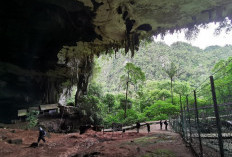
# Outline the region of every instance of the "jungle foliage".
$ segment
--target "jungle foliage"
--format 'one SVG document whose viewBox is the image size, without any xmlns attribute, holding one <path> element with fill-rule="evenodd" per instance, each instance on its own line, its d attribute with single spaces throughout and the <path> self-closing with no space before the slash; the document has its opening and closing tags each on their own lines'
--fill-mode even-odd
<svg viewBox="0 0 232 157">
<path fill-rule="evenodd" d="M 103 91 L 112 93 L 122 92 L 123 90 L 121 86 L 119 85 L 120 81 L 120 76 L 122 75 L 124 66 L 128 61 L 132 63 L 136 66 L 141 68 L 144 73 L 147 80 L 163 80 L 170 79 L 168 75 L 164 69 L 168 68 L 172 62 L 174 63 L 176 68 L 176 75 L 173 80 L 176 81 L 176 80 L 189 82 L 192 86 L 196 87 L 206 78 L 211 74 L 215 64 L 220 60 L 224 60 L 231 56 L 232 56 L 232 46 L 228 45 L 224 47 L 216 46 L 210 46 L 203 50 L 199 48 L 183 42 L 178 42 L 173 44 L 169 46 L 161 42 L 153 43 L 142 42 L 138 52 L 137 51 L 132 59 L 130 54 L 124 55 L 124 49 L 120 50 L 121 52 L 111 56 L 103 55 L 95 60 L 99 67 L 101 67 L 101 71 L 95 81 L 101 83 L 103 86 Z"/>
<path fill-rule="evenodd" d="M 186 101 L 186 96 L 204 80 L 219 69 L 224 69 L 214 75 L 218 77 L 215 81 L 216 86 L 224 86 L 227 84 L 232 82 L 232 65 L 231 61 L 232 51 L 232 46 L 218 47 L 220 46 L 212 46 L 203 50 L 185 43 L 178 42 L 170 46 L 168 46 L 162 43 L 150 43 L 142 42 L 139 50 L 133 58 L 119 54 L 115 56 L 103 56 L 95 60 L 95 66 L 98 71 L 94 73 L 94 77 L 88 87 L 88 93 L 86 99 L 89 105 L 84 105 L 82 110 L 86 110 L 87 114 L 92 117 L 98 123 L 110 127 L 113 122 L 123 123 L 123 125 L 129 125 L 139 121 L 157 120 L 166 119 L 170 116 L 179 114 L 180 108 L 180 95 L 182 95 L 182 102 Z M 210 96 L 210 88 L 208 85 L 206 94 L 199 97 L 198 103 L 200 106 L 208 104 L 207 100 Z M 229 89 L 217 90 L 219 101 L 223 101 L 225 96 L 228 96 L 232 89 L 228 88 Z M 191 95 L 188 102 L 193 103 L 194 99 Z"/>
<path fill-rule="evenodd" d="M 26 119 L 28 122 L 28 126 L 26 127 L 31 128 L 32 128 L 36 126 L 38 123 L 38 119 L 39 111 L 31 111 L 27 113 L 27 118 Z"/>
</svg>

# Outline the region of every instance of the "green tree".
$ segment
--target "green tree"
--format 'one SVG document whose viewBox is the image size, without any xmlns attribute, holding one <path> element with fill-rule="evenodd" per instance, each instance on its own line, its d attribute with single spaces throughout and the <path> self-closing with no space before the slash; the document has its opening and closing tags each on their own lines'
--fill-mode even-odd
<svg viewBox="0 0 232 157">
<path fill-rule="evenodd" d="M 183 95 L 187 95 L 191 90 L 191 88 L 189 84 L 190 83 L 177 81 L 176 83 L 175 81 L 174 87 L 175 85 L 174 92 L 176 93 L 183 96 Z"/>
<path fill-rule="evenodd" d="M 225 103 L 231 101 L 230 99 L 232 91 L 232 86 L 231 88 L 232 80 L 232 57 L 231 57 L 226 60 L 222 60 L 217 63 L 214 68 L 213 71 L 215 73 L 214 78 L 215 81 L 213 82 L 215 83 L 217 99 L 218 103 Z"/>
<path fill-rule="evenodd" d="M 100 103 L 100 99 L 96 96 L 92 95 L 88 95 L 83 97 L 83 102 L 85 103 L 80 104 L 79 109 L 81 111 L 82 117 L 81 122 L 84 124 L 90 124 L 97 125 L 101 124 L 102 119 L 101 112 Z"/>
<path fill-rule="evenodd" d="M 26 119 L 29 123 L 28 122 L 28 127 L 31 128 L 35 127 L 38 123 L 38 117 L 39 111 L 31 111 L 27 113 L 27 117 Z"/>
<path fill-rule="evenodd" d="M 107 105 L 109 114 L 112 110 L 113 105 L 114 107 L 115 102 L 115 98 L 113 94 L 111 94 L 107 93 L 103 99 L 103 103 Z"/>
<path fill-rule="evenodd" d="M 177 74 L 177 67 L 176 66 L 172 61 L 171 64 L 164 69 L 164 70 L 170 79 L 171 83 L 171 89 L 172 103 L 173 105 L 173 79 Z"/>
<path fill-rule="evenodd" d="M 145 75 L 143 71 L 142 72 L 141 68 L 137 67 L 133 64 L 131 63 L 127 63 L 125 67 L 124 66 L 124 70 L 125 74 L 122 75 L 120 79 L 126 90 L 125 96 L 126 98 L 126 102 L 124 110 L 124 116 L 126 119 L 126 114 L 128 99 L 129 86 L 132 85 L 135 87 L 137 86 L 135 85 L 137 85 L 139 81 L 144 81 L 145 79 Z"/>
<path fill-rule="evenodd" d="M 168 116 L 177 114 L 179 111 L 179 107 L 176 106 L 170 103 L 168 103 L 164 101 L 158 101 L 156 102 L 152 105 L 148 107 L 145 108 L 144 113 L 145 115 L 151 119 L 159 120 L 162 119 L 167 119 L 168 117 Z"/>
<path fill-rule="evenodd" d="M 100 96 L 101 98 L 103 94 L 102 90 L 102 88 L 101 84 L 95 82 L 91 82 L 90 84 L 89 82 L 88 89 L 88 95 L 92 95 L 100 98 Z"/>
</svg>

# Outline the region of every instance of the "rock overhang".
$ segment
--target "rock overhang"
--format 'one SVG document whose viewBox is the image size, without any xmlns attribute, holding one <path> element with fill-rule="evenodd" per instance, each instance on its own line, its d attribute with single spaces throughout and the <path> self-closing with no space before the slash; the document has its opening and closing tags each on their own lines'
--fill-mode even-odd
<svg viewBox="0 0 232 157">
<path fill-rule="evenodd" d="M 167 31 L 173 32 L 182 28 L 187 28 L 192 29 L 194 26 L 211 22 L 221 22 L 227 17 L 232 17 L 232 0 L 155 0 L 89 0 L 37 0 L 33 1 L 25 0 L 14 0 L 10 1 L 2 1 L 0 16 L 2 17 L 0 29 L 3 45 L 9 48 L 2 48 L 10 54 L 7 56 L 1 55 L 1 61 L 13 62 L 25 68 L 32 67 L 35 69 L 44 65 L 46 61 L 56 65 L 57 55 L 62 46 L 77 46 L 76 42 L 80 41 L 89 43 L 91 47 L 98 47 L 97 54 L 111 47 L 116 48 L 129 47 L 126 49 L 134 49 L 132 46 L 139 44 L 139 40 L 148 38 L 159 33 L 163 34 Z M 32 60 L 30 65 L 27 60 Z"/>
<path fill-rule="evenodd" d="M 95 14 L 92 20 L 92 24 L 95 26 L 94 30 L 97 36 L 93 41 L 89 42 L 90 46 L 88 47 L 98 47 L 98 50 L 94 49 L 96 54 L 107 51 L 110 47 L 117 51 L 120 48 L 125 48 L 126 53 L 129 49 L 133 52 L 138 49 L 139 40 L 149 38 L 154 35 L 165 34 L 167 31 L 172 32 L 185 28 L 189 29 L 188 35 L 191 36 L 196 29 L 196 25 L 204 25 L 210 22 L 222 22 L 226 17 L 230 18 L 232 14 L 232 0 L 226 0 L 177 0 L 174 1 L 170 0 L 145 0 L 143 1 L 137 0 L 78 0 L 91 9 Z M 80 51 L 83 48 L 79 47 Z"/>
<path fill-rule="evenodd" d="M 232 16 L 232 0 L 138 0 L 39 0 L 10 0 L 2 0 L 0 7 L 0 29 L 2 49 L 0 55 L 0 90 L 1 88 L 0 105 L 10 100 L 14 103 L 19 100 L 23 103 L 30 103 L 31 100 L 37 98 L 41 101 L 55 101 L 54 99 L 48 100 L 46 93 L 48 88 L 56 89 L 58 84 L 64 79 L 78 76 L 74 74 L 69 75 L 66 67 L 63 67 L 70 61 L 66 58 L 77 58 L 79 67 L 75 69 L 79 73 L 87 72 L 80 69 L 85 66 L 86 56 L 95 54 L 98 55 L 111 49 L 116 51 L 120 48 L 125 48 L 126 53 L 130 50 L 133 52 L 138 49 L 139 40 L 146 39 L 158 34 L 163 34 L 167 31 L 173 32 L 182 28 L 187 28 L 194 31 L 196 25 L 206 24 L 210 22 L 222 22 L 227 16 L 230 20 Z M 56 94 L 50 91 L 52 96 Z M 61 59 L 58 66 L 58 59 Z"/>
</svg>

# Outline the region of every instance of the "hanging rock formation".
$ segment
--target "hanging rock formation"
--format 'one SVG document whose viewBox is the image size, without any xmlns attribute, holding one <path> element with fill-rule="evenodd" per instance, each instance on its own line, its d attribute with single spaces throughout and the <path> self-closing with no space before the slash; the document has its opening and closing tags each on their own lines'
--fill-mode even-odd
<svg viewBox="0 0 232 157">
<path fill-rule="evenodd" d="M 232 0 L 151 0 L 32 0 L 2 0 L 0 6 L 0 34 L 1 42 L 0 65 L 0 115 L 11 118 L 10 115 L 16 115 L 16 109 L 43 103 L 52 103 L 58 100 L 59 93 L 62 93 L 62 85 L 68 87 L 74 84 L 78 85 L 77 97 L 76 98 L 77 104 L 80 97 L 85 94 L 92 68 L 93 58 L 94 55 L 99 55 L 104 52 L 108 53 L 112 50 L 116 51 L 120 48 L 124 48 L 127 53 L 130 49 L 133 57 L 134 52 L 138 49 L 140 39 L 149 39 L 152 35 L 163 34 L 167 31 L 173 32 L 182 28 L 189 28 L 188 36 L 194 35 L 197 30 L 196 25 L 205 24 L 214 21 L 224 22 L 225 17 L 231 18 L 232 14 Z"/>
</svg>

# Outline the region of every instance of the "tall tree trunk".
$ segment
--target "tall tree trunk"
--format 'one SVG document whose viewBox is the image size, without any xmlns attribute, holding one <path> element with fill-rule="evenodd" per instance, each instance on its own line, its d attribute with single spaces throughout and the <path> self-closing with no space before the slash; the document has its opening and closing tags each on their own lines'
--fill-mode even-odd
<svg viewBox="0 0 232 157">
<path fill-rule="evenodd" d="M 173 86 L 172 81 L 173 83 L 173 78 L 171 76 L 171 93 L 172 101 L 172 105 L 174 103 L 173 98 Z"/>
<path fill-rule="evenodd" d="M 129 80 L 129 70 L 128 72 L 128 79 L 126 85 L 126 102 L 124 112 L 124 118 L 126 118 L 127 105 L 128 101 L 127 98 L 128 100 L 128 94 Z"/>
<path fill-rule="evenodd" d="M 128 88 L 129 82 L 127 80 L 126 91 L 126 102 L 124 110 L 124 118 L 126 118 L 127 105 L 128 93 Z"/>
</svg>

